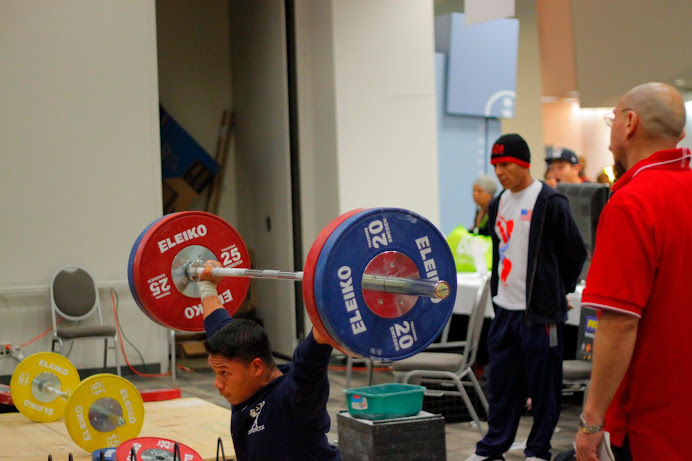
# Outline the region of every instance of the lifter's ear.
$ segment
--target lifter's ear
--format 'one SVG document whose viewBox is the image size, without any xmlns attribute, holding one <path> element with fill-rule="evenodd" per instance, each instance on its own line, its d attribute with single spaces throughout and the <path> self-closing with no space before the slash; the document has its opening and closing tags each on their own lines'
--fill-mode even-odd
<svg viewBox="0 0 692 461">
<path fill-rule="evenodd" d="M 263 373 L 266 367 L 265 363 L 259 358 L 255 358 L 250 362 L 251 372 L 256 376 L 261 376 Z"/>
</svg>

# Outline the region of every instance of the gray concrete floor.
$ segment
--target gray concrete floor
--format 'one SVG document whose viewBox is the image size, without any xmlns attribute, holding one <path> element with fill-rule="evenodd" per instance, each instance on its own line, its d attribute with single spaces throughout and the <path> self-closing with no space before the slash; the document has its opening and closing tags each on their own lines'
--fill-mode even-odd
<svg viewBox="0 0 692 461">
<path fill-rule="evenodd" d="M 151 379 L 129 375 L 126 377 L 141 389 L 150 389 L 176 387 L 181 389 L 183 397 L 197 397 L 228 408 L 229 404 L 219 396 L 213 385 L 213 375 L 206 362 L 206 358 L 178 360 L 179 365 L 186 367 L 188 371 L 178 369 L 177 378 L 174 382 L 170 377 Z M 480 438 L 480 432 L 468 422 L 446 423 L 446 447 L 448 460 L 463 460 L 474 452 L 476 443 Z M 581 408 L 581 395 L 564 398 L 560 420 L 552 441 L 552 452 L 553 456 L 571 448 L 574 435 L 578 427 L 578 418 Z M 331 387 L 328 409 L 332 419 L 332 426 L 328 436 L 330 441 L 338 443 L 337 413 L 346 410 L 346 401 L 343 391 L 346 387 L 347 378 L 344 364 L 337 358 L 329 374 Z M 356 365 L 352 377 L 350 387 L 354 388 L 368 385 L 368 377 L 365 369 Z M 529 415 L 521 418 L 516 440 L 518 444 L 525 441 L 531 428 L 532 419 Z M 373 384 L 393 382 L 391 371 L 374 371 Z M 524 461 L 523 448 L 510 450 L 506 456 L 507 461 Z"/>
</svg>

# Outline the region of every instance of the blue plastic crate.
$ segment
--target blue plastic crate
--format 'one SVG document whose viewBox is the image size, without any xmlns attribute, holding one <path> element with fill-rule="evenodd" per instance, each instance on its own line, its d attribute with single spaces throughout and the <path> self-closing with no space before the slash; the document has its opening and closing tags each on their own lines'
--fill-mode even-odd
<svg viewBox="0 0 692 461">
<path fill-rule="evenodd" d="M 379 420 L 397 418 L 416 415 L 421 411 L 422 407 L 425 387 L 417 385 L 390 383 L 343 390 L 347 397 L 347 405 L 349 413 L 354 417 L 371 420 Z"/>
</svg>

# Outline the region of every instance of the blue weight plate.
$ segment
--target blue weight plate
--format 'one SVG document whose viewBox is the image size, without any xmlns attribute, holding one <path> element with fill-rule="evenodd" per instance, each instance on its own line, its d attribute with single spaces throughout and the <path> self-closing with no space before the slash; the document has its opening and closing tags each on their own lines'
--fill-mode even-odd
<svg viewBox="0 0 692 461">
<path fill-rule="evenodd" d="M 93 452 L 92 453 L 92 461 L 117 461 L 116 454 L 116 448 L 102 448 L 104 449 L 99 449 Z M 103 456 L 100 455 L 103 453 Z"/>
<path fill-rule="evenodd" d="M 319 313 L 315 304 L 314 289 L 314 284 L 315 270 L 318 259 L 324 245 L 331 234 L 340 224 L 348 218 L 363 210 L 357 209 L 345 213 L 332 220 L 320 233 L 312 245 L 305 262 L 303 271 L 304 273 L 302 286 L 303 294 L 303 298 L 307 312 L 315 330 L 325 336 L 330 338 L 330 344 L 348 355 L 349 351 L 341 350 L 341 345 L 332 338 L 320 318 Z"/>
<path fill-rule="evenodd" d="M 167 216 L 164 216 L 157 219 L 147 226 L 140 234 L 134 243 L 128 261 L 128 281 L 132 296 L 136 303 L 140 308 L 141 311 L 151 320 L 158 324 L 165 325 L 153 318 L 146 308 L 142 304 L 136 290 L 134 280 L 133 270 L 136 253 L 143 238 L 151 228 L 153 226 Z"/>
<path fill-rule="evenodd" d="M 389 208 L 367 209 L 356 214 L 341 223 L 328 239 L 323 248 L 315 269 L 315 300 L 320 317 L 331 337 L 347 350 L 360 356 L 386 360 L 400 360 L 422 351 L 439 336 L 452 313 L 456 292 L 456 270 L 452 254 L 446 240 L 437 227 L 418 214 L 403 209 Z M 366 303 L 362 291 L 362 277 L 369 263 L 376 257 L 385 252 L 397 252 L 410 259 L 417 269 L 421 279 L 445 280 L 451 289 L 446 299 L 436 300 L 426 297 L 419 297 L 408 311 L 395 318 L 377 315 Z"/>
</svg>

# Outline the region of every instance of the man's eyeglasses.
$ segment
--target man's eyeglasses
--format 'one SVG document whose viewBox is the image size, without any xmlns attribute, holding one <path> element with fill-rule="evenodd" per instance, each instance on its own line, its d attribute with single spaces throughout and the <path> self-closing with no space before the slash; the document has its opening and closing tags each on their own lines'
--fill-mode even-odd
<svg viewBox="0 0 692 461">
<path fill-rule="evenodd" d="M 604 121 L 608 127 L 612 127 L 613 124 L 615 119 L 615 113 L 618 111 L 630 111 L 633 109 L 627 108 L 618 110 L 616 109 L 608 113 L 603 115 L 602 117 Z"/>
</svg>

